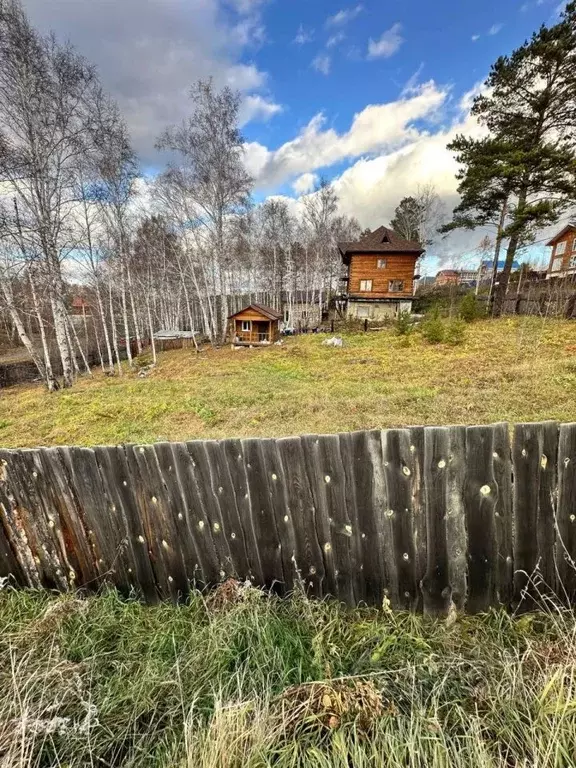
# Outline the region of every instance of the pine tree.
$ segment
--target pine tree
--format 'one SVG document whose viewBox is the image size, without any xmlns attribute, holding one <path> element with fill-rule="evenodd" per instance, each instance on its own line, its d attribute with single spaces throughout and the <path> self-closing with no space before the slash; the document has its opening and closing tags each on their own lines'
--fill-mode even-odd
<svg viewBox="0 0 576 768">
<path fill-rule="evenodd" d="M 473 228 L 491 223 L 497 223 L 500 239 L 508 239 L 505 264 L 495 297 L 494 314 L 501 314 L 513 262 L 519 248 L 533 241 L 537 230 L 556 222 L 576 201 L 576 1 L 567 5 L 559 23 L 550 28 L 543 26 L 523 45 L 508 56 L 501 56 L 492 67 L 486 83 L 487 91 L 475 99 L 472 112 L 490 133 L 486 139 L 474 140 L 459 136 L 450 146 L 463 166 L 460 177 L 461 204 L 455 209 L 453 222 L 443 229 L 447 231 L 458 227 Z"/>
</svg>

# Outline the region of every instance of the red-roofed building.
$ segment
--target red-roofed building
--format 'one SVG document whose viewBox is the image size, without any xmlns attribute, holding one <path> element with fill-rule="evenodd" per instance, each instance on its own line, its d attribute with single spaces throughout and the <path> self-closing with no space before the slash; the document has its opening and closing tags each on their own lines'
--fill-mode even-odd
<svg viewBox="0 0 576 768">
<path fill-rule="evenodd" d="M 346 281 L 347 315 L 352 318 L 378 320 L 395 316 L 399 311 L 411 311 L 414 289 L 415 271 L 417 262 L 424 252 L 419 243 L 406 240 L 392 230 L 382 226 L 354 243 L 340 243 L 338 247 L 347 271 Z"/>
</svg>

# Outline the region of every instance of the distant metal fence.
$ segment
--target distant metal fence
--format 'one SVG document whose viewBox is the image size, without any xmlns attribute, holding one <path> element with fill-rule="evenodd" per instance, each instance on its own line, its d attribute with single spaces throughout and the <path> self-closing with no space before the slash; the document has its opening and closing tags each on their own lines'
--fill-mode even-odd
<svg viewBox="0 0 576 768">
<path fill-rule="evenodd" d="M 576 595 L 576 424 L 517 424 L 510 435 L 508 425 L 409 428 L 271 439 L 238 439 L 88 448 L 61 447 L 0 451 L 0 574 L 19 585 L 64 589 L 112 584 L 124 593 L 134 592 L 147 601 L 184 599 L 192 585 L 202 588 L 232 576 L 285 593 L 299 587 L 319 598 L 331 596 L 352 605 L 364 602 L 441 615 L 454 606 L 475 613 L 497 605 L 514 606 L 531 595 L 534 573 L 544 589 L 570 602 Z"/>
</svg>

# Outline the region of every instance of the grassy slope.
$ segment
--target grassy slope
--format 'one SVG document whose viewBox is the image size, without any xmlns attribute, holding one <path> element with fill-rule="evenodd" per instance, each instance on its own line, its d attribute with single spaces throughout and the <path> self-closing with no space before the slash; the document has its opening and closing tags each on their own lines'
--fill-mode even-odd
<svg viewBox="0 0 576 768">
<path fill-rule="evenodd" d="M 131 373 L 121 378 L 108 378 L 98 374 L 91 381 L 82 379 L 74 389 L 48 396 L 38 384 L 9 389 L 0 394 L 0 444 L 7 447 L 60 444 L 94 444 L 186 439 L 202 437 L 271 436 L 312 432 L 328 432 L 412 424 L 487 423 L 499 420 L 576 420 L 576 406 L 573 395 L 576 382 L 576 323 L 559 321 L 521 318 L 478 322 L 468 329 L 465 345 L 456 347 L 426 345 L 417 334 L 407 350 L 393 331 L 346 337 L 344 349 L 324 348 L 318 335 L 288 340 L 284 346 L 257 350 L 211 350 L 198 357 L 191 351 L 176 351 L 162 355 L 158 368 L 145 380 Z"/>
<path fill-rule="evenodd" d="M 197 595 L 185 606 L 146 607 L 121 601 L 113 594 L 82 600 L 6 590 L 0 591 L 0 764 L 12 768 L 39 766 L 101 766 L 195 768 L 371 768 L 398 766 L 405 768 L 573 767 L 576 738 L 574 617 L 567 613 L 512 618 L 503 613 L 458 619 L 451 627 L 418 617 L 365 609 L 349 611 L 329 603 L 309 603 L 302 596 L 280 602 L 250 588 L 242 601 L 217 610 Z M 323 685 L 301 685 L 320 680 Z"/>
</svg>

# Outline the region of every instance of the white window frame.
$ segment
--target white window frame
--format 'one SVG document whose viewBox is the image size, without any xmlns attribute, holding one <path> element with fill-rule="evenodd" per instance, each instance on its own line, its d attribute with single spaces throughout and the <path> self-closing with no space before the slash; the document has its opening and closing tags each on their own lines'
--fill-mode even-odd
<svg viewBox="0 0 576 768">
<path fill-rule="evenodd" d="M 404 280 L 395 279 L 389 281 L 388 289 L 390 293 L 394 293 L 398 292 L 399 293 L 404 292 Z M 400 287 L 393 287 L 394 284 L 398 284 Z"/>
<path fill-rule="evenodd" d="M 243 320 L 242 323 L 242 332 L 245 333 L 247 332 L 251 332 L 251 321 L 249 320 Z"/>
<path fill-rule="evenodd" d="M 384 258 L 378 258 L 377 261 L 377 268 L 380 269 L 386 269 L 387 265 L 387 260 Z"/>
<path fill-rule="evenodd" d="M 569 261 L 569 269 L 576 269 L 576 253 L 572 254 Z"/>
<path fill-rule="evenodd" d="M 556 244 L 554 253 L 556 257 L 557 256 L 563 255 L 566 251 L 566 247 L 567 243 L 564 239 L 563 241 L 561 241 Z"/>
<path fill-rule="evenodd" d="M 360 280 L 360 291 L 363 292 L 372 292 L 373 282 L 372 280 Z"/>
<path fill-rule="evenodd" d="M 564 258 L 560 257 L 558 258 L 554 258 L 552 262 L 551 268 L 551 272 L 557 272 L 562 270 L 563 263 L 563 259 Z"/>
</svg>

